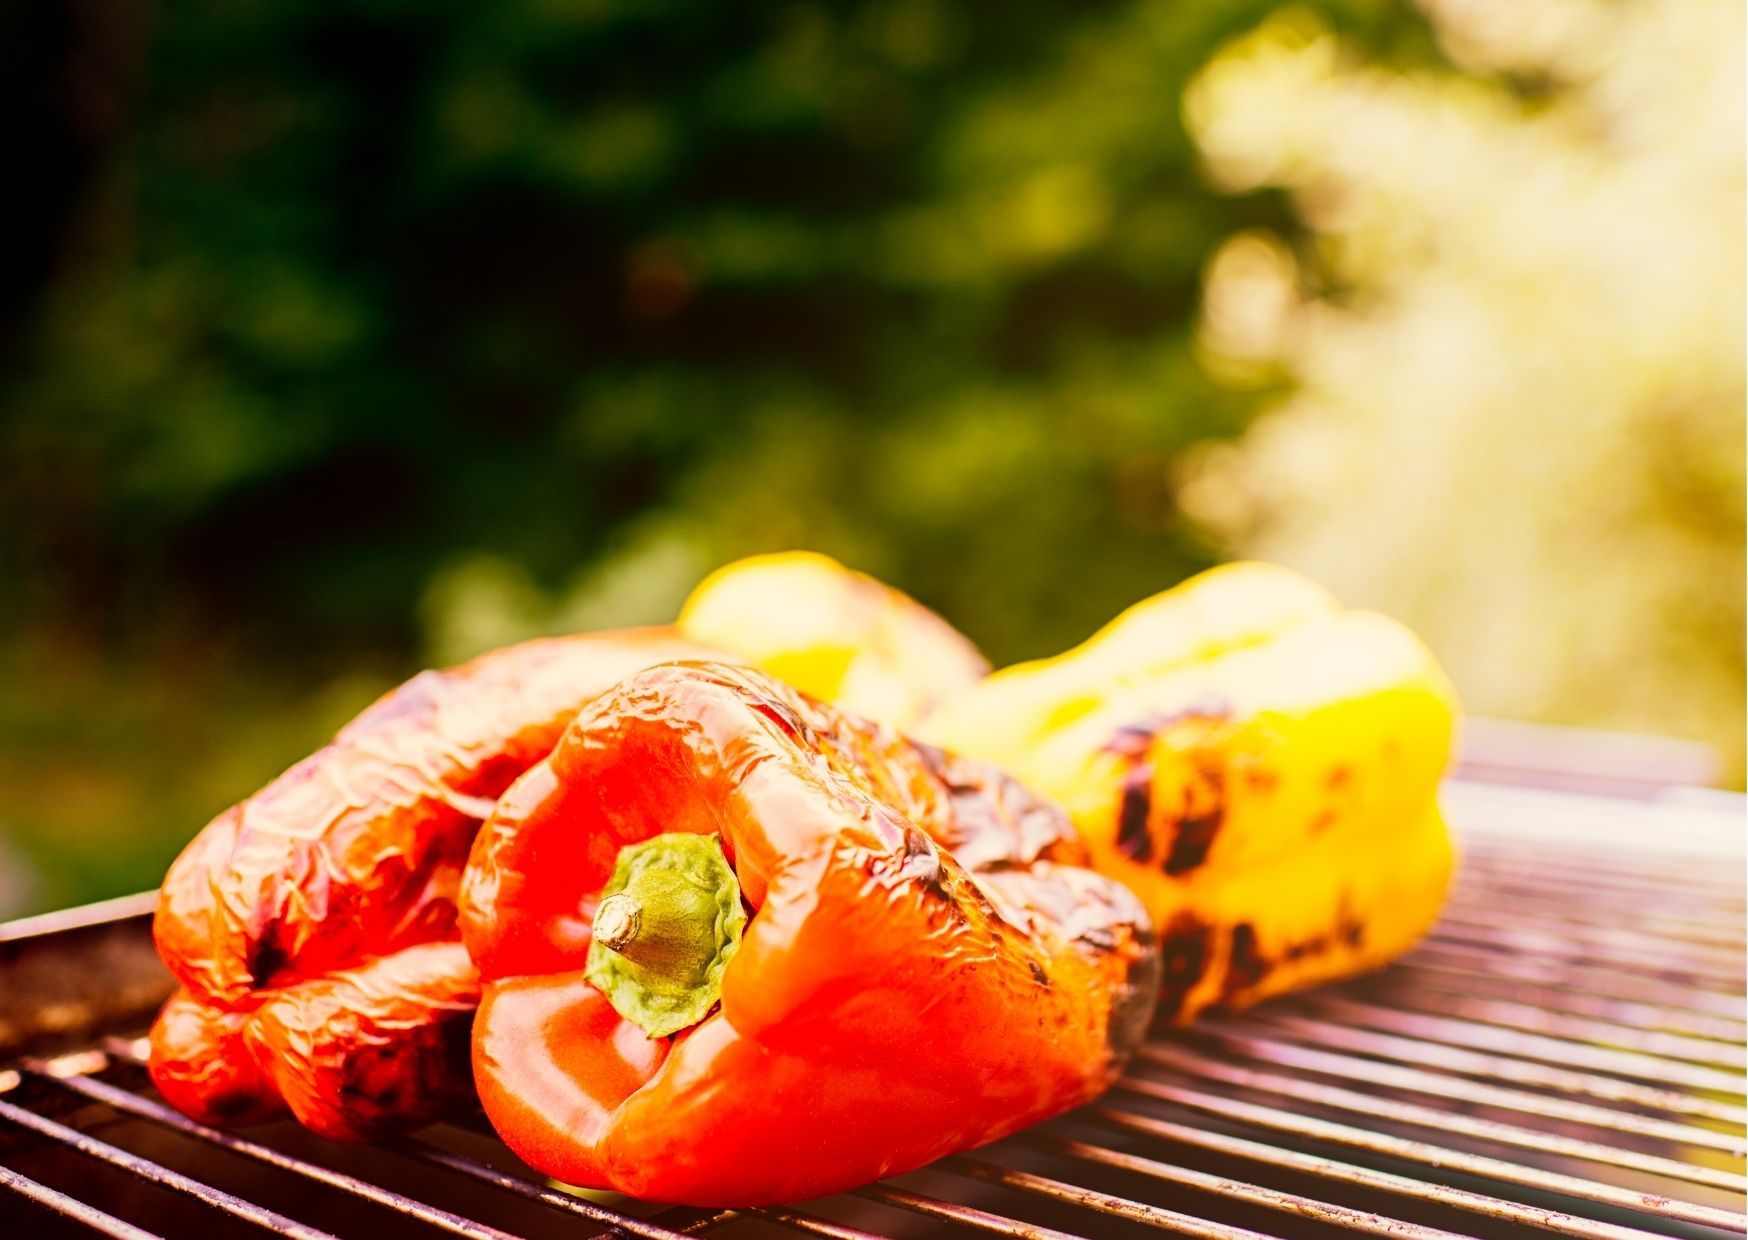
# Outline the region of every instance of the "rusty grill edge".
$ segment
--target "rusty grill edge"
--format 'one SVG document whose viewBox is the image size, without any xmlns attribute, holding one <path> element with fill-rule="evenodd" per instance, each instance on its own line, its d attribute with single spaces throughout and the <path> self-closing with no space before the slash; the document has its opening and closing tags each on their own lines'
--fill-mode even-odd
<svg viewBox="0 0 1748 1240">
<path fill-rule="evenodd" d="M 148 943 L 149 900 L 134 898 L 0 928 L 0 1235 L 371 1237 L 639 1236 L 1132 1236 L 1160 1232 L 1221 1239 L 1365 1234 L 1425 1240 L 1443 1236 L 1720 1237 L 1745 1233 L 1744 915 L 1741 801 L 1725 798 L 1684 805 L 1641 783 L 1633 800 L 1565 795 L 1456 783 L 1448 799 L 1465 859 L 1444 918 L 1427 943 L 1384 972 L 1180 1030 L 1158 1030 L 1118 1087 L 1094 1104 L 1000 1142 L 853 1193 L 777 1209 L 708 1211 L 581 1197 L 547 1185 L 508 1155 L 480 1119 L 377 1147 L 330 1146 L 288 1125 L 225 1133 L 187 1120 L 157 1099 L 142 1068 L 139 1032 L 168 987 Z"/>
</svg>

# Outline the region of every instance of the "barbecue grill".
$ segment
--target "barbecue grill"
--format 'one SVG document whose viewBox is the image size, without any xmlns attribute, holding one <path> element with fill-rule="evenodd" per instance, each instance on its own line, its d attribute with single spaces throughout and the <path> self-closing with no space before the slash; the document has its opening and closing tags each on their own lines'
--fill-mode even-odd
<svg viewBox="0 0 1748 1240">
<path fill-rule="evenodd" d="M 980 1150 L 854 1192 L 777 1209 L 708 1211 L 573 1194 L 548 1184 L 517 1162 L 478 1118 L 373 1147 L 330 1145 L 287 1123 L 227 1134 L 187 1120 L 157 1099 L 143 1069 L 141 1032 L 170 985 L 149 944 L 149 894 L 0 926 L 0 1235 L 149 1237 L 508 1236 L 1130 1236 L 1162 1231 L 1227 1240 L 1263 1235 L 1315 1237 L 1357 1232 L 1419 1240 L 1442 1236 L 1718 1237 L 1745 1232 L 1744 835 L 1741 799 L 1672 785 L 1695 774 L 1691 750 L 1626 749 L 1481 729 L 1445 799 L 1464 857 L 1443 921 L 1421 948 L 1383 972 L 1179 1030 L 1159 1028 L 1116 1088 L 1096 1103 Z"/>
</svg>

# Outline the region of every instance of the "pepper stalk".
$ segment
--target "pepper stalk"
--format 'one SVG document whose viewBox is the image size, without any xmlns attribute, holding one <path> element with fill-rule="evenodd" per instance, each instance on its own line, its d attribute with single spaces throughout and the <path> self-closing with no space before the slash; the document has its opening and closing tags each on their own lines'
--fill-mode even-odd
<svg viewBox="0 0 1748 1240">
<path fill-rule="evenodd" d="M 720 1001 L 723 972 L 739 945 L 746 921 L 739 884 L 716 836 L 681 832 L 660 835 L 621 849 L 596 914 L 585 976 L 621 1015 L 655 1038 L 675 1033 L 700 1021 Z"/>
</svg>

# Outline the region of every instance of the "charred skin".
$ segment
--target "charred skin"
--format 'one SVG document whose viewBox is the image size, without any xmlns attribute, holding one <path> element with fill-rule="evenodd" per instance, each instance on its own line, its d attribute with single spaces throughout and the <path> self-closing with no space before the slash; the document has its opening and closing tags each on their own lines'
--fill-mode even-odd
<svg viewBox="0 0 1748 1240">
<path fill-rule="evenodd" d="M 151 1068 L 155 1084 L 168 1101 L 190 1117 L 215 1126 L 242 1126 L 278 1118 L 288 1111 L 308 1128 L 334 1140 L 363 1140 L 435 1118 L 472 1094 L 466 1044 L 479 991 L 477 975 L 458 941 L 422 945 L 369 960 L 365 965 L 274 989 L 251 1012 L 228 1011 L 181 989 L 164 1008 L 152 1032 Z"/>
<path fill-rule="evenodd" d="M 720 656 L 661 629 L 538 640 L 488 654 L 458 668 L 424 673 L 383 697 L 340 732 L 332 743 L 214 821 L 189 844 L 164 881 L 153 926 L 158 952 L 182 984 L 152 1029 L 151 1071 L 162 1094 L 182 1111 L 210 1123 L 248 1123 L 290 1109 L 305 1126 L 335 1139 L 362 1139 L 430 1118 L 469 1089 L 465 1050 L 467 1020 L 477 1000 L 477 982 L 455 930 L 455 898 L 465 857 L 480 823 L 504 788 L 551 749 L 581 706 L 626 675 L 663 660 Z"/>
<path fill-rule="evenodd" d="M 177 990 L 161 1009 L 151 1032 L 150 1068 L 158 1091 L 177 1109 L 200 1122 L 221 1126 L 256 1124 L 283 1116 L 286 1109 L 283 1100 L 265 1079 L 243 1037 L 252 1013 L 222 1008 L 183 988 Z"/>
<path fill-rule="evenodd" d="M 1165 975 L 1158 1010 L 1159 1018 L 1183 1024 L 1208 1007 L 1243 1008 L 1268 997 L 1380 967 L 1412 947 L 1430 929 L 1442 905 L 1453 865 L 1450 839 L 1435 806 L 1384 844 L 1330 835 L 1223 883 L 1188 887 L 1160 932 Z"/>
<path fill-rule="evenodd" d="M 1158 982 L 1157 957 L 1143 909 L 1123 886 L 1086 868 L 1087 854 L 1064 815 L 991 767 L 912 743 L 889 730 L 797 694 L 754 670 L 679 663 L 640 673 L 589 706 L 556 750 L 507 792 L 476 842 L 462 893 L 461 928 L 485 987 L 474 1044 L 476 1083 L 493 1126 L 532 1167 L 572 1183 L 704 1206 L 768 1204 L 844 1189 L 992 1139 L 1088 1099 L 1107 1087 L 1144 1033 Z M 719 1008 L 673 1036 L 652 1037 L 613 1010 L 584 976 L 598 894 L 621 850 L 673 831 L 719 835 L 751 917 L 722 978 Z"/>
<path fill-rule="evenodd" d="M 1414 944 L 1440 908 L 1453 861 L 1435 790 L 1451 753 L 1457 708 L 1454 694 L 1428 650 L 1400 624 L 1369 612 L 1342 612 L 1317 587 L 1279 568 L 1241 564 L 1214 571 L 1136 607 L 1094 639 L 1059 658 L 1000 671 L 923 722 L 925 737 L 995 763 L 1068 810 L 1100 871 L 1119 878 L 1141 896 L 1161 934 L 1165 977 L 1160 1014 L 1183 1021 L 1210 1006 L 1241 1007 L 1269 995 L 1375 967 Z"/>
<path fill-rule="evenodd" d="M 1017 774 L 1060 801 L 1080 825 L 1100 863 L 1126 881 L 1152 886 L 1176 880 L 1206 883 L 1242 874 L 1328 834 L 1350 834 L 1356 826 L 1383 832 L 1407 831 L 1424 815 L 1451 753 L 1455 698 L 1426 648 L 1398 623 L 1373 613 L 1349 612 L 1312 619 L 1263 644 L 1243 648 L 1109 692 L 1098 708 L 1046 736 L 1018 764 Z"/>
<path fill-rule="evenodd" d="M 467 1046 L 479 994 L 477 975 L 459 941 L 424 944 L 372 960 L 363 967 L 337 972 L 279 990 L 257 1010 L 246 1030 L 249 1046 L 273 1087 L 301 1123 L 333 1139 L 360 1140 L 438 1116 L 472 1094 Z"/>
</svg>

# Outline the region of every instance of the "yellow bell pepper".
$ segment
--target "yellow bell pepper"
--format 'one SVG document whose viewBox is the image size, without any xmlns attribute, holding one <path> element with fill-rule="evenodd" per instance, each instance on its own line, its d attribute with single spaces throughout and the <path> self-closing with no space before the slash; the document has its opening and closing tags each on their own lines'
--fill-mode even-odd
<svg viewBox="0 0 1748 1240">
<path fill-rule="evenodd" d="M 990 668 L 971 642 L 933 612 L 900 591 L 815 552 L 788 552 L 750 557 L 727 565 L 706 577 L 684 603 L 676 626 L 689 639 L 723 649 L 804 692 L 902 730 L 939 702 L 977 682 Z"/>
<path fill-rule="evenodd" d="M 1374 612 L 1344 612 L 1321 587 L 1281 567 L 1242 562 L 1214 570 L 1133 607 L 1089 640 L 1060 656 L 1003 669 L 954 697 L 918 725 L 922 739 L 996 764 L 1068 810 L 1100 868 L 1140 894 L 1163 937 L 1167 974 L 1161 1012 L 1184 1021 L 1210 1005 L 1232 1006 L 1379 965 L 1411 946 L 1436 918 L 1451 871 L 1452 853 L 1434 795 L 1453 746 L 1457 697 L 1430 652 L 1403 626 Z"/>
</svg>

